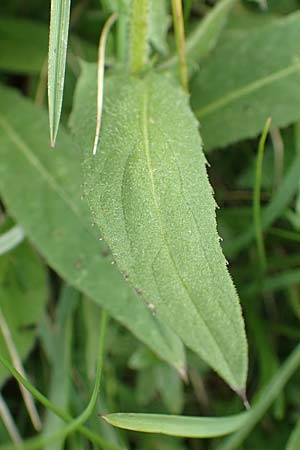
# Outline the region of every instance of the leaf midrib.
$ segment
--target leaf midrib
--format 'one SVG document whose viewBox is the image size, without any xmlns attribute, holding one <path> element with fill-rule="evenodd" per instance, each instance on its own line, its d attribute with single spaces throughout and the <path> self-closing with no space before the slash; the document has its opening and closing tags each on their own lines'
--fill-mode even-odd
<svg viewBox="0 0 300 450">
<path fill-rule="evenodd" d="M 229 104 L 249 94 L 266 86 L 282 79 L 289 76 L 298 71 L 300 72 L 300 61 L 291 65 L 284 69 L 280 70 L 265 77 L 260 78 L 253 82 L 234 91 L 232 91 L 220 98 L 210 103 L 204 107 L 199 108 L 194 112 L 198 119 L 201 119 L 210 115 L 216 111 L 227 106 Z"/>
</svg>

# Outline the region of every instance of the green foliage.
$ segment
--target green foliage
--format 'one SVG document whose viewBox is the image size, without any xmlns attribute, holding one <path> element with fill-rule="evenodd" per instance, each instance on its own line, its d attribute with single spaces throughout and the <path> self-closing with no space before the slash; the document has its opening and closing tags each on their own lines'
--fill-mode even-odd
<svg viewBox="0 0 300 450">
<path fill-rule="evenodd" d="M 255 136 L 261 132 L 268 117 L 272 117 L 272 126 L 285 127 L 299 118 L 298 104 L 300 100 L 298 86 L 300 78 L 300 64 L 298 58 L 298 48 L 297 43 L 300 38 L 300 13 L 295 13 L 287 17 L 265 26 L 245 33 L 231 33 L 206 62 L 202 69 L 195 77 L 191 85 L 192 99 L 192 105 L 196 115 L 199 119 L 206 150 L 222 147 L 242 139 Z"/>
<path fill-rule="evenodd" d="M 138 450 L 295 450 L 299 448 L 300 340 L 300 194 L 299 37 L 300 0 L 131 0 L 53 1 L 46 6 L 41 0 L 14 0 L 0 4 L 0 439 L 0 450 L 85 450 L 89 449 Z M 264 129 L 267 117 L 272 118 L 269 133 Z M 50 149 L 57 137 L 55 152 Z"/>
<path fill-rule="evenodd" d="M 17 19 L 9 17 L 0 18 L 0 33 L 1 37 L 0 44 L 0 66 L 2 70 L 18 73 L 39 73 L 46 60 L 47 54 L 47 28 L 41 24 L 24 19 Z"/>
<path fill-rule="evenodd" d="M 27 233 L 51 266 L 71 283 L 108 309 L 111 315 L 129 327 L 143 342 L 147 341 L 152 349 L 180 370 L 184 369 L 184 356 L 181 343 L 177 337 L 160 325 L 143 304 L 137 301 L 136 296 L 112 265 L 112 259 L 106 245 L 100 241 L 100 234 L 92 227 L 89 213 L 82 198 L 80 183 L 80 167 L 78 157 L 76 159 L 76 147 L 68 135 L 62 131 L 55 153 L 48 152 L 47 118 L 46 114 L 12 90 L 1 87 L 0 125 L 1 159 L 0 189 L 4 199 L 11 212 L 24 227 Z M 34 123 L 35 129 L 34 133 L 26 123 Z M 17 183 L 13 183 L 15 173 L 20 173 Z M 49 210 L 51 214 L 51 221 L 45 221 Z M 19 130 L 18 123 L 23 122 L 23 127 Z M 16 104 L 18 113 L 15 113 Z"/>
</svg>

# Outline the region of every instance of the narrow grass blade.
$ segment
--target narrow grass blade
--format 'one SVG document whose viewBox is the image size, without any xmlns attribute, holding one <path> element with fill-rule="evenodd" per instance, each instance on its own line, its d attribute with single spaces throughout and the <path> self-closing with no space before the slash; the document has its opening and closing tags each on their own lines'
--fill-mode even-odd
<svg viewBox="0 0 300 450">
<path fill-rule="evenodd" d="M 6 232 L 0 236 L 0 256 L 13 249 L 20 243 L 22 242 L 25 236 L 25 235 L 24 231 L 22 227 L 18 225 L 16 225 Z"/>
<path fill-rule="evenodd" d="M 67 48 L 70 14 L 70 8 L 71 0 L 52 0 L 51 3 L 50 28 L 48 62 L 48 99 L 49 115 L 50 139 L 51 147 L 54 148 L 60 120 L 62 106 L 65 72 Z"/>
<path fill-rule="evenodd" d="M 17 446 L 21 446 L 22 440 L 17 427 L 12 416 L 8 407 L 0 392 L 0 418 L 2 421 L 13 443 Z"/>
<path fill-rule="evenodd" d="M 98 57 L 98 73 L 97 102 L 97 114 L 96 127 L 95 138 L 93 148 L 93 155 L 96 155 L 97 149 L 100 133 L 103 101 L 104 76 L 105 60 L 105 50 L 107 38 L 110 29 L 116 20 L 117 18 L 117 14 L 112 14 L 106 22 L 104 26 L 100 37 Z"/>
<path fill-rule="evenodd" d="M 221 418 L 211 417 L 189 417 L 173 415 L 121 413 L 110 414 L 102 416 L 105 421 L 114 426 L 125 429 L 136 431 L 152 433 L 158 433 L 180 437 L 203 438 L 210 438 L 229 434 L 241 428 L 245 423 L 249 414 L 248 412 Z"/>
<path fill-rule="evenodd" d="M 237 449 L 243 440 L 255 425 L 263 416 L 282 390 L 289 379 L 300 366 L 300 343 L 294 350 L 264 389 L 263 390 L 259 399 L 252 409 L 243 413 L 226 417 L 194 417 L 154 414 L 115 413 L 102 416 L 104 420 L 114 426 L 125 429 L 142 432 L 153 433 L 158 433 L 175 436 L 201 438 L 217 437 L 235 432 L 232 439 L 218 447 L 218 450 L 232 450 Z"/>
<path fill-rule="evenodd" d="M 276 219 L 280 216 L 291 200 L 298 188 L 299 182 L 300 160 L 300 154 L 296 154 L 294 160 L 291 164 L 281 184 L 268 205 L 262 210 L 262 229 L 265 230 L 269 228 Z M 233 257 L 239 253 L 243 249 L 249 245 L 255 236 L 255 231 L 252 224 L 251 226 L 238 236 L 237 236 L 235 240 L 224 246 L 224 250 L 227 257 Z"/>
<path fill-rule="evenodd" d="M 5 342 L 12 361 L 17 370 L 25 377 L 26 377 L 24 368 L 21 360 L 11 335 L 10 330 L 7 323 L 3 313 L 0 306 L 0 331 L 2 334 Z M 32 423 L 35 429 L 39 431 L 42 427 L 41 421 L 33 399 L 30 393 L 26 390 L 22 384 L 19 385 L 23 398 L 25 404 Z"/>
<path fill-rule="evenodd" d="M 263 133 L 259 142 L 257 158 L 255 176 L 255 180 L 253 202 L 253 213 L 254 225 L 256 237 L 259 260 L 262 270 L 265 271 L 267 263 L 262 230 L 261 215 L 261 189 L 262 169 L 265 144 L 271 122 L 271 118 L 268 118 L 265 125 Z"/>
<path fill-rule="evenodd" d="M 63 410 L 67 410 L 70 402 L 71 381 L 69 375 L 73 369 L 71 363 L 72 357 L 73 329 L 74 312 L 80 297 L 80 292 L 67 285 L 64 285 L 61 292 L 58 305 L 56 309 L 56 318 L 55 327 L 51 326 L 52 324 L 47 321 L 42 324 L 40 331 L 44 347 L 47 351 L 52 370 L 50 381 L 49 394 L 49 399 Z M 43 426 L 43 435 L 45 438 L 61 430 L 65 427 L 63 420 L 55 415 L 52 411 L 47 410 Z M 44 450 L 61 450 L 64 446 L 64 437 L 60 440 L 57 440 L 54 445 L 44 446 Z M 56 350 L 60 348 L 59 352 Z"/>
<path fill-rule="evenodd" d="M 21 375 L 0 353 L 0 362 L 11 374 L 11 375 L 29 391 L 35 399 L 45 407 L 55 413 L 58 417 L 62 418 L 65 422 L 69 424 L 74 422 L 74 418 L 64 411 L 59 408 L 54 404 L 31 384 L 28 380 Z M 93 433 L 93 432 L 84 426 L 80 424 L 76 430 L 78 431 L 92 442 L 96 444 L 102 448 L 109 450 L 124 450 L 118 446 L 105 440 L 98 434 Z M 39 449 L 41 446 L 41 439 L 39 435 L 38 437 L 26 440 L 24 443 L 25 448 L 38 445 Z M 15 446 L 7 445 L 1 446 L 0 450 L 15 450 Z"/>
<path fill-rule="evenodd" d="M 46 437 L 42 436 L 28 440 L 22 447 L 25 450 L 37 450 L 53 443 L 66 437 L 77 430 L 83 433 L 92 440 L 95 441 L 95 437 L 100 444 L 100 446 L 108 450 L 120 450 L 117 446 L 111 443 L 104 443 L 102 437 L 100 440 L 100 436 L 96 436 L 89 430 L 84 428 L 83 425 L 89 418 L 95 407 L 99 391 L 102 374 L 105 346 L 105 339 L 108 320 L 109 319 L 107 314 L 104 310 L 102 314 L 99 339 L 99 345 L 97 369 L 93 390 L 88 405 L 84 410 L 77 418 L 73 419 L 66 413 L 60 410 L 60 409 L 41 394 L 17 371 L 0 355 L 0 362 L 7 368 L 23 387 L 27 389 L 43 404 L 68 423 L 66 427 Z M 0 447 L 1 450 L 7 450 L 12 448 L 9 446 Z"/>
<path fill-rule="evenodd" d="M 221 0 L 216 5 L 204 18 L 187 37 L 186 41 L 186 52 L 189 74 L 191 75 L 198 64 L 213 49 L 217 43 L 220 35 L 226 23 L 229 14 L 236 0 Z M 178 56 L 176 53 L 159 66 L 159 70 L 166 70 L 168 69 L 173 70 L 178 62 Z M 184 1 L 185 13 L 189 9 Z"/>
<path fill-rule="evenodd" d="M 185 39 L 184 32 L 184 24 L 182 4 L 182 0 L 172 0 L 173 21 L 175 32 L 177 50 L 179 61 L 179 71 L 181 83 L 184 90 L 188 93 L 188 79 L 186 57 Z"/>
</svg>

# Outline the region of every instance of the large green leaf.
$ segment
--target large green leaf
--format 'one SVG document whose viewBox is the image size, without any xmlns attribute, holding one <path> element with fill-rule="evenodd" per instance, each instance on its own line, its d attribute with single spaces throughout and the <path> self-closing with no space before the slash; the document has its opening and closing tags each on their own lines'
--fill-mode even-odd
<svg viewBox="0 0 300 450">
<path fill-rule="evenodd" d="M 166 323 L 176 330 L 180 337 L 223 377 L 238 392 L 245 387 L 247 368 L 247 351 L 244 327 L 237 295 L 227 269 L 216 229 L 215 204 L 205 168 L 205 160 L 196 121 L 188 106 L 187 98 L 180 89 L 173 86 L 164 76 L 153 75 L 141 80 L 119 76 L 110 78 L 105 85 L 105 97 L 101 139 L 96 157 L 91 155 L 92 144 L 95 125 L 96 67 L 92 65 L 84 65 L 76 96 L 72 124 L 78 140 L 85 152 L 84 173 L 85 192 L 96 222 L 110 247 L 122 273 L 136 289 L 148 306 Z"/>
<path fill-rule="evenodd" d="M 100 235 L 91 225 L 89 212 L 81 196 L 81 182 L 79 158 L 73 143 L 62 128 L 55 152 L 49 150 L 47 114 L 22 97 L 16 92 L 0 86 L 1 103 L 0 108 L 0 189 L 5 203 L 50 265 L 69 282 L 108 310 L 113 317 L 125 325 L 142 341 L 161 357 L 180 370 L 184 370 L 184 354 L 181 342 L 171 331 L 157 321 L 142 303 L 137 300 L 137 296 L 126 284 L 117 270 L 113 267 L 111 259 L 104 244 L 99 240 Z"/>
<path fill-rule="evenodd" d="M 34 344 L 36 336 L 36 327 L 42 317 L 45 306 L 48 299 L 47 273 L 40 259 L 26 241 L 14 249 L 4 255 L 0 256 L 0 303 L 1 311 L 9 328 L 13 342 L 21 359 L 25 359 L 28 353 Z M 10 359 L 4 339 L 0 330 L 0 349 L 1 355 L 8 359 Z M 9 375 L 8 371 L 0 364 L 0 386 Z"/>
<path fill-rule="evenodd" d="M 206 150 L 225 146 L 233 142 L 246 138 L 255 136 L 261 132 L 268 116 L 272 117 L 272 126 L 285 126 L 300 118 L 300 92 L 299 88 L 300 78 L 299 42 L 300 38 L 300 13 L 296 13 L 284 19 L 245 33 L 231 33 L 206 62 L 191 84 L 191 91 L 192 105 L 196 115 L 200 121 L 204 144 Z"/>
</svg>

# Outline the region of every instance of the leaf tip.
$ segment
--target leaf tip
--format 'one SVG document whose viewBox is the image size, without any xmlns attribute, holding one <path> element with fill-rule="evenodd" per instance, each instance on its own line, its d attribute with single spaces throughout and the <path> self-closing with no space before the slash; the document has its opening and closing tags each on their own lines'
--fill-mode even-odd
<svg viewBox="0 0 300 450">
<path fill-rule="evenodd" d="M 57 133 L 51 132 L 51 129 L 50 131 L 50 147 L 53 151 L 55 149 L 56 141 Z"/>
<path fill-rule="evenodd" d="M 247 397 L 246 390 L 244 389 L 243 389 L 236 391 L 236 392 L 241 399 L 246 410 L 250 410 L 251 407 Z"/>
</svg>

